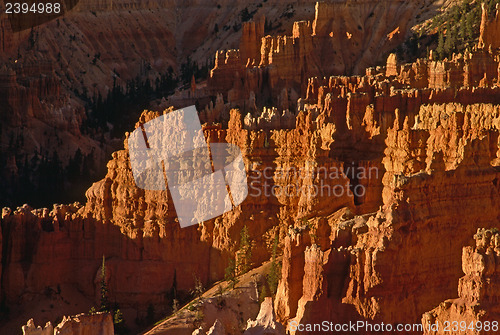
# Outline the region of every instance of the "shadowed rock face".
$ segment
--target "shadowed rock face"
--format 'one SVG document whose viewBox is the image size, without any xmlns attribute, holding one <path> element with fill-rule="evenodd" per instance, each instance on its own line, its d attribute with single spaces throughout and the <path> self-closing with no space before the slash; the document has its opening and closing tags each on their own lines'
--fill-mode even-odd
<svg viewBox="0 0 500 335">
<path fill-rule="evenodd" d="M 15 7 L 10 9 L 10 15 L 8 15 L 9 19 L 10 27 L 14 33 L 33 28 L 62 16 L 72 10 L 77 4 L 79 0 L 65 0 L 61 2 L 48 5 L 47 6 L 31 7 L 31 5 L 25 9 L 21 8 L 21 13 L 16 13 Z"/>
</svg>

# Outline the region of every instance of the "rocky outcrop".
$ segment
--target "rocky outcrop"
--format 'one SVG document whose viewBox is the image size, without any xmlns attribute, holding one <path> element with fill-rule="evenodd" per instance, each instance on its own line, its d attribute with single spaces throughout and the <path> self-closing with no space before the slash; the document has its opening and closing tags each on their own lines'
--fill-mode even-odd
<svg viewBox="0 0 500 335">
<path fill-rule="evenodd" d="M 26 325 L 22 327 L 23 335 L 101 335 L 113 335 L 114 333 L 113 323 L 111 314 L 107 313 L 98 313 L 94 315 L 89 315 L 81 314 L 76 316 L 66 317 L 54 328 L 49 321 L 44 328 L 35 326 L 33 319 L 30 319 Z"/>
<path fill-rule="evenodd" d="M 260 45 L 261 41 L 264 36 L 265 23 L 266 21 L 265 17 L 261 17 L 255 21 L 248 22 L 243 24 L 242 34 L 239 47 L 241 60 L 244 65 L 251 66 L 255 66 L 259 64 L 261 60 Z"/>
<path fill-rule="evenodd" d="M 280 222 L 273 213 L 284 212 L 280 220 L 292 222 L 296 216 L 303 216 L 330 211 L 353 203 L 353 196 L 348 192 L 349 180 L 342 171 L 343 163 L 328 157 L 328 140 L 334 128 L 327 125 L 318 127 L 311 113 L 299 113 L 294 129 L 261 131 L 244 129 L 240 112 L 232 110 L 228 129 L 207 126 L 205 134 L 212 141 L 226 141 L 239 145 L 245 155 L 251 182 L 248 199 L 236 210 L 198 227 L 182 229 L 178 225 L 172 201 L 167 191 L 143 191 L 134 184 L 127 148 L 114 154 L 108 165 L 108 174 L 104 179 L 94 184 L 87 192 L 87 205 L 57 206 L 52 210 L 33 210 L 27 206 L 14 211 L 6 211 L 2 219 L 5 254 L 3 272 L 3 285 L 8 301 L 15 301 L 26 292 L 41 292 L 46 287 L 55 287 L 59 282 L 78 286 L 87 296 L 94 297 L 99 287 L 95 280 L 103 254 L 110 274 L 109 292 L 124 308 L 133 306 L 143 315 L 150 303 L 155 304 L 157 310 L 168 309 L 171 303 L 163 293 L 170 290 L 176 281 L 177 289 L 186 291 L 194 287 L 194 277 L 200 278 L 205 283 L 219 279 L 223 275 L 229 256 L 237 247 L 236 242 L 243 225 L 247 225 L 256 245 L 252 255 L 256 265 L 270 257 L 266 245 L 267 233 Z M 144 113 L 141 123 L 157 117 L 157 113 Z M 141 285 L 141 278 L 147 278 L 148 283 L 156 284 Z M 255 208 L 259 208 L 260 214 L 255 215 Z M 160 264 L 173 264 L 166 268 Z"/>
<path fill-rule="evenodd" d="M 479 229 L 474 236 L 475 246 L 464 247 L 462 254 L 462 271 L 466 275 L 459 279 L 458 290 L 458 298 L 446 300 L 433 310 L 425 313 L 422 318 L 424 329 L 424 334 L 459 334 L 464 329 L 468 332 L 476 334 L 493 334 L 499 330 L 500 309 L 498 307 L 499 295 L 499 273 L 498 269 L 500 249 L 500 233 L 496 229 Z"/>
<path fill-rule="evenodd" d="M 244 333 L 246 335 L 284 335 L 285 333 L 284 327 L 276 321 L 276 318 L 273 307 L 273 302 L 271 297 L 266 297 L 262 303 L 259 313 L 255 321 L 248 320 L 246 329 Z"/>
<path fill-rule="evenodd" d="M 499 213 L 496 204 L 500 195 L 496 183 L 499 171 L 489 164 L 497 157 L 497 146 L 497 132 L 497 113 L 480 105 L 470 106 L 462 111 L 460 106 L 443 106 L 423 107 L 419 114 L 420 122 L 411 130 L 406 121 L 400 130 L 396 127 L 388 132 L 386 155 L 384 162 L 386 169 L 383 194 L 384 208 L 368 220 L 369 231 L 358 238 L 354 251 L 355 259 L 351 264 L 351 279 L 344 301 L 364 305 L 358 311 L 366 317 L 391 322 L 397 321 L 401 312 L 415 321 L 419 311 L 447 291 L 454 285 L 449 278 L 458 278 L 459 266 L 451 260 L 460 252 L 460 245 L 468 242 L 466 231 L 470 234 L 479 227 L 491 227 L 498 224 Z M 422 269 L 428 264 L 427 257 L 432 258 L 434 284 L 423 292 L 417 288 L 430 280 L 425 271 L 414 271 L 415 266 Z M 405 252 L 404 245 L 418 246 L 423 244 L 433 246 L 431 255 L 427 256 L 423 253 Z M 396 251 L 398 255 L 397 267 L 393 262 L 384 263 L 384 258 Z M 441 236 L 451 236 L 447 244 L 440 243 Z M 370 291 L 380 293 L 380 299 L 373 300 Z M 395 300 L 384 298 L 390 290 Z M 443 226 L 437 222 L 453 222 L 453 225 Z M 396 312 L 391 306 L 396 306 L 396 299 L 400 304 Z M 398 148 L 401 143 L 402 148 L 395 151 L 391 148 L 395 144 Z M 470 213 L 479 213 L 473 217 L 466 218 Z M 427 113 L 428 109 L 434 111 L 433 116 Z M 468 188 L 470 183 L 474 184 L 473 190 Z M 470 197 L 473 191 L 479 197 Z M 464 203 L 457 208 L 456 203 Z M 455 233 L 459 228 L 461 234 Z M 412 273 L 410 282 L 408 275 Z"/>
<path fill-rule="evenodd" d="M 500 38 L 500 18 L 498 8 L 498 4 L 494 18 L 490 19 L 486 4 L 482 3 L 482 15 L 480 28 L 479 47 L 489 49 L 496 49 L 500 47 L 499 36 Z"/>
<path fill-rule="evenodd" d="M 290 232 L 285 241 L 282 276 L 278 290 L 275 309 L 280 323 L 312 324 L 327 320 L 337 323 L 347 320 L 391 323 L 418 323 L 421 311 L 440 302 L 456 288 L 451 278 L 456 281 L 460 274 L 460 264 L 452 258 L 458 259 L 462 245 L 470 240 L 463 232 L 471 233 L 479 227 L 493 227 L 499 224 L 500 213 L 497 205 L 500 195 L 497 181 L 499 177 L 498 162 L 498 142 L 499 120 L 497 106 L 448 104 L 421 106 L 416 123 L 411 128 L 408 119 L 400 120 L 397 112 L 393 126 L 387 130 L 384 162 L 385 172 L 383 179 L 383 205 L 377 213 L 357 216 L 341 211 L 331 216 L 311 219 L 307 229 Z M 443 236 L 451 236 L 444 244 Z M 493 306 L 484 309 L 494 311 Z"/>
<path fill-rule="evenodd" d="M 30 319 L 26 325 L 22 326 L 23 335 L 54 335 L 54 330 L 52 325 L 49 321 L 43 328 L 40 326 L 36 327 L 33 319 Z"/>
<path fill-rule="evenodd" d="M 403 72 L 404 66 L 397 66 L 389 78 L 386 69 L 369 70 L 367 76 L 314 78 L 308 81 L 308 96 L 300 111 L 292 114 L 288 126 L 266 109 L 262 115 L 245 117 L 237 109 L 230 110 L 227 126 L 207 124 L 204 131 L 210 142 L 229 142 L 241 147 L 249 175 L 250 194 L 246 201 L 233 211 L 197 227 L 180 229 L 168 191 L 142 191 L 133 183 L 126 140 L 124 149 L 113 154 L 106 177 L 88 189 L 86 205 L 58 206 L 52 211 L 21 208 L 13 212 L 6 211 L 2 218 L 3 242 L 6 257 L 3 262 L 3 287 L 8 301 L 14 301 L 26 291 L 37 292 L 61 282 L 79 286 L 90 297 L 97 289 L 94 281 L 103 253 L 110 273 L 109 292 L 122 306 L 137 306 L 140 315 L 151 302 L 160 310 L 171 304 L 162 293 L 173 288 L 174 279 L 179 290 L 188 290 L 194 285 L 193 272 L 205 283 L 221 278 L 242 227 L 246 224 L 255 243 L 253 253 L 256 266 L 269 257 L 265 243 L 276 225 L 289 234 L 284 240 L 283 270 L 275 303 L 276 319 L 284 323 L 292 320 L 303 323 L 325 320 L 380 320 L 386 322 L 415 322 L 421 314 L 453 293 L 453 282 L 460 276 L 457 255 L 468 238 L 462 233 L 496 225 L 500 215 L 498 211 L 499 111 L 496 101 L 498 88 L 402 89 L 402 82 L 417 77 L 417 73 Z M 139 122 L 144 123 L 157 117 L 159 113 L 145 112 Z M 432 245 L 433 254 L 415 253 L 413 246 L 424 251 Z M 435 284 L 425 291 L 420 288 L 432 280 Z M 282 192 L 289 186 L 302 192 Z M 141 285 L 140 278 L 147 278 L 149 285 Z M 367 192 L 361 195 L 354 192 L 360 187 Z M 448 243 L 442 243 L 442 236 L 450 236 Z M 251 126 L 257 120 L 264 129 Z M 464 103 L 443 103 L 455 99 Z"/>
<path fill-rule="evenodd" d="M 216 320 L 212 327 L 211 327 L 207 333 L 207 335 L 222 335 L 226 334 L 224 327 L 218 320 Z"/>
<path fill-rule="evenodd" d="M 453 260 L 467 239 L 461 233 L 493 225 L 498 219 L 498 145 L 499 113 L 497 104 L 498 87 L 430 89 L 421 73 L 430 60 L 423 60 L 409 66 L 395 65 L 392 57 L 389 62 L 393 69 L 369 69 L 366 76 L 311 78 L 307 86 L 308 95 L 301 103 L 301 111 L 289 110 L 280 116 L 278 110 L 266 109 L 260 116 L 258 109 L 249 115 L 221 104 L 220 111 L 227 114 L 227 125 L 205 124 L 204 133 L 209 142 L 229 142 L 241 147 L 249 178 L 249 196 L 237 209 L 197 227 L 181 229 L 177 223 L 172 201 L 166 191 L 147 191 L 136 188 L 130 168 L 127 140 L 124 149 L 113 154 L 106 177 L 87 190 L 87 204 L 38 211 L 25 207 L 5 214 L 2 219 L 3 241 L 6 258 L 3 263 L 3 287 L 8 301 L 14 301 L 26 291 L 37 292 L 61 282 L 79 286 L 87 296 L 94 297 L 97 288 L 94 280 L 103 254 L 110 272 L 109 293 L 124 307 L 135 306 L 143 315 L 151 302 L 161 311 L 172 303 L 161 293 L 171 290 L 175 280 L 178 290 L 189 290 L 194 284 L 193 274 L 207 283 L 221 278 L 244 224 L 255 242 L 254 263 L 258 265 L 270 256 L 265 245 L 275 226 L 292 234 L 283 241 L 285 248 L 282 277 L 275 304 L 277 320 L 315 321 L 323 317 L 338 321 L 344 316 L 354 320 L 413 321 L 426 310 L 452 293 L 453 281 L 459 276 L 459 266 Z M 413 271 L 416 264 L 424 270 L 430 263 L 430 256 L 441 270 L 432 272 L 437 284 L 425 293 L 418 289 L 430 280 L 427 271 Z M 421 251 L 431 244 L 439 256 L 420 255 L 404 245 L 418 245 Z M 145 111 L 139 121 L 143 124 L 161 114 Z M 406 82 L 421 82 L 422 88 L 405 89 Z M 443 235 L 454 237 L 448 244 L 441 243 Z M 396 301 L 405 301 L 404 307 L 394 308 Z M 140 277 L 156 284 L 141 285 Z M 338 214 L 348 206 L 351 215 Z M 307 238 L 292 237 L 299 232 Z M 446 103 L 455 100 L 462 104 Z"/>
</svg>

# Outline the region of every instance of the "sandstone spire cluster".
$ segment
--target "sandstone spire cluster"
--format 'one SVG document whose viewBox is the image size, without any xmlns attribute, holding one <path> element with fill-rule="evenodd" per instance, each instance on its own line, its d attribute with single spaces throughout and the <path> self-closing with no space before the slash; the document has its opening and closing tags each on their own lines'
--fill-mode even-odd
<svg viewBox="0 0 500 335">
<path fill-rule="evenodd" d="M 64 317 L 62 321 L 54 328 L 49 321 L 45 326 L 46 327 L 35 326 L 33 319 L 30 319 L 26 325 L 22 327 L 23 335 L 57 335 L 61 334 L 72 335 L 88 334 L 113 335 L 114 333 L 112 316 L 108 313 L 100 313 L 93 315 L 87 315 L 83 314 L 70 317 Z"/>
<path fill-rule="evenodd" d="M 465 275 L 459 279 L 458 292 L 458 298 L 446 300 L 433 310 L 423 315 L 424 334 L 446 334 L 445 328 L 448 323 L 451 329 L 457 324 L 457 333 L 464 328 L 474 334 L 488 334 L 497 332 L 500 328 L 499 322 L 500 310 L 498 305 L 499 297 L 499 289 L 500 239 L 500 234 L 497 229 L 491 230 L 479 229 L 474 236 L 475 247 L 468 246 L 463 248 L 462 259 L 462 269 Z M 438 323 L 442 326 L 437 327 Z"/>
<path fill-rule="evenodd" d="M 403 2 L 399 1 L 365 1 L 351 3 L 347 5 L 343 2 L 317 2 L 315 10 L 315 17 L 313 21 L 299 21 L 294 23 L 291 36 L 263 36 L 263 20 L 244 24 L 240 50 L 219 51 L 216 56 L 215 66 L 210 73 L 209 84 L 211 94 L 231 91 L 227 97 L 230 102 L 238 103 L 243 99 L 248 99 L 249 92 L 254 92 L 259 98 L 264 100 L 269 96 L 261 97 L 270 91 L 273 97 L 278 95 L 284 87 L 294 90 L 291 96 L 298 97 L 305 92 L 305 83 L 308 78 L 330 74 L 361 74 L 366 67 L 376 64 L 391 50 L 404 41 L 405 35 L 414 19 L 415 13 L 425 7 L 426 1 Z M 254 42 L 253 47 L 249 47 L 249 42 Z"/>
</svg>

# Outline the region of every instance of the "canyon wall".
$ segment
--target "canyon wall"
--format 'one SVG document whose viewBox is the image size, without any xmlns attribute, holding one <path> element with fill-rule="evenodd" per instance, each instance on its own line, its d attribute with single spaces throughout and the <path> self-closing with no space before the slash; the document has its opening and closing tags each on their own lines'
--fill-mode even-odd
<svg viewBox="0 0 500 335">
<path fill-rule="evenodd" d="M 498 88 L 469 88 L 437 90 L 428 88 L 408 90 L 393 88 L 405 79 L 400 76 L 385 77 L 384 72 L 378 76 L 352 77 L 332 77 L 324 84 L 316 78 L 309 81 L 307 104 L 294 116 L 295 125 L 290 129 L 251 130 L 239 110 L 229 110 L 228 128 L 205 125 L 205 135 L 209 142 L 226 142 L 238 145 L 242 150 L 249 177 L 250 196 L 233 211 L 197 227 L 180 229 L 168 191 L 143 191 L 135 185 L 130 167 L 127 140 L 124 149 L 113 154 L 106 177 L 87 190 L 87 205 L 57 206 L 52 211 L 21 208 L 13 212 L 5 210 L 2 221 L 4 251 L 3 284 L 5 297 L 13 302 L 26 291 L 37 292 L 61 282 L 76 285 L 88 296 L 96 296 L 98 288 L 97 274 L 103 254 L 110 272 L 109 293 L 123 306 L 135 306 L 143 314 L 149 302 L 165 311 L 170 303 L 167 293 L 173 288 L 188 291 L 194 284 L 195 276 L 207 284 L 221 278 L 231 253 L 236 250 L 239 233 L 245 224 L 255 244 L 253 259 L 256 266 L 269 257 L 266 246 L 277 230 L 290 237 L 283 240 L 285 249 L 282 278 L 276 300 L 276 313 L 279 321 L 295 320 L 305 322 L 329 318 L 333 320 L 350 319 L 408 322 L 418 321 L 421 314 L 452 294 L 460 271 L 457 254 L 471 235 L 461 233 L 498 225 L 498 168 L 500 111 L 496 103 Z M 139 120 L 143 124 L 161 114 L 146 111 Z M 288 194 L 281 191 L 290 184 L 302 192 Z M 432 246 L 428 255 L 403 246 L 412 245 L 423 251 Z M 366 192 L 360 196 L 352 191 L 361 185 Z M 283 116 L 277 115 L 272 123 L 280 127 Z M 456 96 L 463 98 L 464 104 L 452 103 Z M 432 265 L 441 270 L 430 273 L 426 268 Z M 422 289 L 431 280 L 437 284 L 428 289 Z M 445 244 L 442 236 L 451 236 Z M 351 167 L 357 171 L 354 175 L 349 173 Z M 49 267 L 53 275 L 45 275 Z"/>
<path fill-rule="evenodd" d="M 116 130 L 116 124 L 109 125 L 109 113 L 96 111 L 98 104 L 106 100 L 117 87 L 123 90 L 150 80 L 150 86 L 156 88 L 161 77 L 171 74 L 176 77 L 181 74 L 181 64 L 194 68 L 211 64 L 216 49 L 237 47 L 243 32 L 241 12 L 246 7 L 254 17 L 267 17 L 275 23 L 273 30 L 280 29 L 276 22 L 279 18 L 284 29 L 291 29 L 293 18 L 305 18 L 312 15 L 315 1 L 272 1 L 250 4 L 245 1 L 180 1 L 172 0 L 164 1 L 82 0 L 68 13 L 51 21 L 18 32 L 13 31 L 2 2 L 0 20 L 0 186 L 7 191 L 0 194 L 0 204 L 12 206 L 28 202 L 45 205 L 59 200 L 63 190 L 48 185 L 72 184 L 67 180 L 62 181 L 56 176 L 37 176 L 48 170 L 77 170 L 79 179 L 88 179 L 83 185 L 74 185 L 63 192 L 74 192 L 70 198 L 75 199 L 91 184 L 88 180 L 101 178 L 110 153 L 121 146 L 113 137 L 122 137 L 123 132 Z M 121 113 L 119 120 L 131 129 L 138 116 Z M 39 188 L 51 196 L 44 202 L 44 195 L 24 190 Z M 293 17 L 281 17 L 291 3 L 293 8 Z M 251 38 L 247 44 L 251 53 L 258 49 Z M 88 162 L 75 169 L 73 164 L 81 159 Z M 258 27 L 259 36 L 263 35 L 263 27 Z M 148 107 L 147 102 L 136 111 Z M 86 169 L 90 177 L 80 171 Z"/>
<path fill-rule="evenodd" d="M 127 132 L 123 149 L 112 154 L 105 177 L 88 188 L 86 204 L 55 205 L 53 209 L 33 209 L 28 206 L 2 210 L 2 295 L 9 304 L 29 301 L 29 296 L 60 284 L 74 285 L 86 296 L 98 300 L 100 264 L 104 255 L 109 273 L 109 294 L 123 308 L 134 309 L 137 317 L 144 317 L 150 303 L 158 314 L 170 312 L 173 291 L 188 292 L 199 278 L 206 286 L 221 279 L 238 246 L 239 234 L 245 225 L 254 244 L 252 261 L 255 267 L 270 259 L 269 247 L 277 234 L 283 251 L 281 278 L 274 305 L 276 319 L 286 325 L 291 321 L 303 323 L 355 320 L 391 323 L 420 323 L 422 314 L 456 293 L 461 271 L 460 254 L 478 228 L 493 228 L 500 224 L 500 135 L 500 89 L 498 85 L 498 50 L 479 48 L 445 61 L 434 61 L 432 56 L 409 64 L 399 64 L 395 55 L 390 55 L 385 66 L 367 68 L 361 76 L 327 76 L 313 73 L 317 62 L 303 62 L 302 57 L 279 60 L 291 44 L 301 56 L 317 39 L 334 40 L 337 32 L 327 5 L 318 5 L 315 22 L 295 22 L 292 38 L 263 37 L 258 68 L 258 49 L 251 45 L 263 31 L 259 22 L 244 27 L 244 61 L 241 50 L 219 51 L 208 87 L 218 93 L 216 101 L 201 111 L 205 137 L 209 143 L 225 142 L 235 144 L 242 150 L 248 175 L 249 197 L 233 211 L 194 227 L 180 228 L 169 191 L 150 191 L 137 188 L 131 171 Z M 247 86 L 264 87 L 272 82 L 273 71 L 286 82 L 298 80 L 301 90 L 278 90 L 279 106 L 258 108 L 258 91 Z M 461 292 L 485 273 L 467 270 Z M 163 114 L 144 111 L 135 128 Z M 5 75 L 9 83 L 16 74 L 11 71 Z M 309 68 L 297 76 L 301 63 Z M 354 31 L 344 38 L 358 40 Z M 245 104 L 239 108 L 232 108 L 240 100 Z M 397 30 L 389 35 L 398 38 Z"/>
<path fill-rule="evenodd" d="M 500 18 L 498 8 L 498 4 L 494 18 L 490 19 L 488 11 L 484 3 L 482 6 L 482 15 L 480 29 L 479 45 L 480 47 L 496 49 L 496 48 L 500 47 L 499 39 L 500 35 Z"/>
<path fill-rule="evenodd" d="M 409 30 L 415 22 L 415 17 L 430 10 L 432 1 L 362 1 L 347 4 L 343 2 L 317 2 L 315 10 L 315 18 L 311 21 L 298 21 L 294 23 L 291 36 L 264 36 L 259 43 L 260 55 L 248 56 L 247 43 L 241 43 L 242 50 L 221 51 L 217 53 L 215 66 L 210 73 L 209 86 L 212 94 L 231 91 L 237 91 L 228 95 L 227 99 L 234 102 L 248 98 L 249 92 L 254 92 L 261 103 L 279 95 L 283 89 L 292 90 L 291 96 L 302 95 L 305 91 L 305 81 L 311 77 L 363 73 L 365 68 L 383 62 L 388 53 L 404 41 Z M 243 36 L 245 40 L 257 40 L 260 36 L 260 30 L 254 28 L 255 23 L 250 23 L 244 30 L 249 33 Z M 292 98 L 294 105 L 297 100 Z"/>
</svg>

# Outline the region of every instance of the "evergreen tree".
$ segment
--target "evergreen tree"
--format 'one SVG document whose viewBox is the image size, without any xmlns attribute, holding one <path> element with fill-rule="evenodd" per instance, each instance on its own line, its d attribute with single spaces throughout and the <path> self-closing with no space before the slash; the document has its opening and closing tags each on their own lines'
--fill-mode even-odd
<svg viewBox="0 0 500 335">
<path fill-rule="evenodd" d="M 277 291 L 278 285 L 279 280 L 281 275 L 281 265 L 277 258 L 278 258 L 278 241 L 279 237 L 278 234 L 276 234 L 273 245 L 271 261 L 271 268 L 267 277 L 269 287 L 272 294 L 273 295 L 275 295 Z"/>
<path fill-rule="evenodd" d="M 252 242 L 250 238 L 247 225 L 245 225 L 242 229 L 240 233 L 240 240 L 239 249 L 237 253 L 237 261 L 236 270 L 238 274 L 242 274 L 246 273 L 250 270 L 252 265 L 251 261 L 252 257 Z"/>
<path fill-rule="evenodd" d="M 438 43 L 438 45 L 436 51 L 437 54 L 439 59 L 442 59 L 444 55 L 445 50 L 444 49 L 444 35 L 441 31 L 439 34 Z"/>
<path fill-rule="evenodd" d="M 449 56 L 454 51 L 456 42 L 456 35 L 455 37 L 456 32 L 452 30 L 450 23 L 448 22 L 446 30 L 446 39 L 444 45 L 444 51 L 446 56 Z"/>
<path fill-rule="evenodd" d="M 124 321 L 122 311 L 118 308 L 117 308 L 113 315 L 114 333 L 118 335 L 127 334 L 129 333 L 129 330 Z"/>
<path fill-rule="evenodd" d="M 174 269 L 174 273 L 172 286 L 171 291 L 171 295 L 174 300 L 176 300 L 177 296 L 177 282 L 176 273 L 176 269 Z"/>
<path fill-rule="evenodd" d="M 269 296 L 269 292 L 266 284 L 263 284 L 260 290 L 259 295 L 259 303 L 261 303 L 263 302 L 265 298 Z"/>
<path fill-rule="evenodd" d="M 107 288 L 106 277 L 106 273 L 105 258 L 103 254 L 103 256 L 101 270 L 101 299 L 99 311 L 102 312 L 109 312 L 108 289 Z"/>
<path fill-rule="evenodd" d="M 464 41 L 467 40 L 467 33 L 466 26 L 465 22 L 461 24 L 460 23 L 458 30 L 458 32 L 460 39 Z"/>
<path fill-rule="evenodd" d="M 115 325 L 118 324 L 122 323 L 123 321 L 123 315 L 120 309 L 117 309 L 114 315 L 113 321 Z"/>
<path fill-rule="evenodd" d="M 254 13 L 250 13 L 248 9 L 249 8 L 244 8 L 240 13 L 240 17 L 242 22 L 246 22 L 251 20 L 253 17 Z"/>
<path fill-rule="evenodd" d="M 179 310 L 179 302 L 178 300 L 174 298 L 172 304 L 172 313 L 176 314 L 175 313 Z"/>
<path fill-rule="evenodd" d="M 464 22 L 466 35 L 466 40 L 470 40 L 473 39 L 474 33 L 474 16 L 472 12 L 470 12 L 466 15 L 465 20 L 465 24 Z"/>
<path fill-rule="evenodd" d="M 237 281 L 236 278 L 236 268 L 234 259 L 230 259 L 228 266 L 225 270 L 225 280 L 229 282 L 231 287 L 234 287 Z"/>
</svg>

